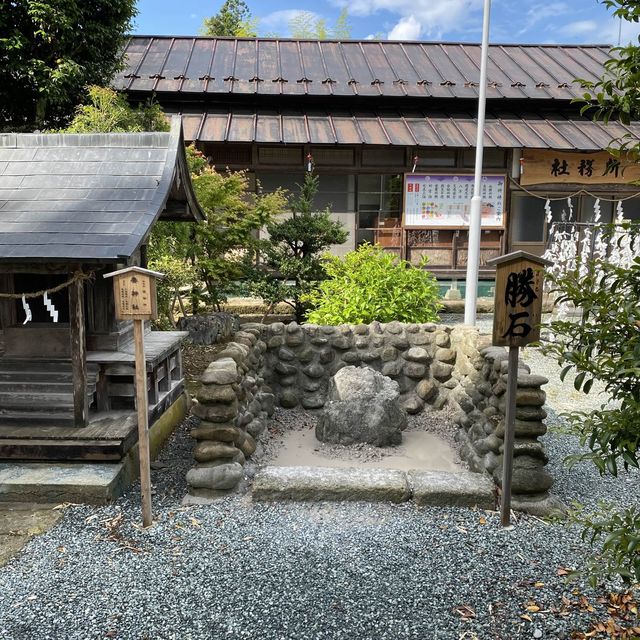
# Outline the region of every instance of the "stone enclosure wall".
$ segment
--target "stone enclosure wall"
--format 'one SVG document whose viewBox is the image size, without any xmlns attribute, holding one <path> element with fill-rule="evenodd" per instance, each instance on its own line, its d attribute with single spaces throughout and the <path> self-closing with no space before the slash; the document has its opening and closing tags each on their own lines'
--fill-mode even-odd
<svg viewBox="0 0 640 640">
<path fill-rule="evenodd" d="M 186 474 L 191 496 L 208 498 L 223 494 L 236 487 L 243 480 L 245 460 L 256 450 L 256 438 L 266 429 L 268 418 L 273 414 L 275 398 L 266 385 L 262 376 L 264 370 L 266 345 L 259 339 L 260 331 L 250 330 L 236 332 L 233 342 L 228 343 L 206 370 L 201 379 L 202 384 L 191 412 L 202 420 L 190 433 L 197 442 L 193 452 L 197 465 Z"/>
<path fill-rule="evenodd" d="M 257 325 L 261 330 L 261 338 L 266 344 L 266 367 L 264 375 L 282 407 L 291 408 L 299 405 L 308 410 L 320 410 L 326 402 L 329 379 L 341 368 L 347 366 L 368 366 L 395 380 L 399 386 L 403 406 L 409 414 L 419 413 L 428 405 L 438 409 L 460 392 L 460 381 L 475 370 L 473 360 L 478 358 L 477 333 L 474 329 L 431 324 L 373 323 L 366 325 L 319 326 L 310 324 L 300 325 L 294 322 L 290 324 Z"/>
<path fill-rule="evenodd" d="M 503 460 L 503 442 L 504 438 L 508 357 L 507 351 L 500 347 L 486 347 L 480 351 L 481 365 L 474 380 L 470 379 L 466 391 L 472 402 L 472 406 L 465 406 L 465 411 L 458 414 L 456 421 L 462 427 L 456 436 L 461 444 L 461 457 L 468 463 L 472 470 L 489 474 L 499 487 L 502 482 Z M 547 415 L 543 407 L 547 394 L 540 388 L 549 381 L 546 377 L 532 374 L 529 367 L 520 360 L 518 368 L 516 403 L 515 438 L 512 484 L 512 503 L 515 508 L 543 515 L 562 506 L 548 494 L 554 480 L 545 469 L 548 459 L 544 446 L 538 439 L 548 431 L 544 422 Z"/>
<path fill-rule="evenodd" d="M 450 406 L 456 410 L 462 447 L 461 455 L 474 471 L 486 473 L 499 483 L 501 476 L 501 449 L 504 430 L 504 397 L 507 353 L 503 348 L 480 349 L 477 329 L 430 324 L 373 323 L 366 325 L 320 326 L 287 324 L 245 324 L 204 373 L 193 411 L 203 422 L 191 432 L 197 443 L 193 454 L 197 464 L 187 475 L 191 495 L 211 497 L 236 487 L 243 477 L 243 464 L 256 448 L 255 440 L 264 430 L 276 404 L 286 408 L 300 406 L 309 411 L 321 411 L 326 401 L 329 381 L 338 370 L 348 365 L 371 367 L 398 382 L 403 407 L 409 414 Z M 547 459 L 543 446 L 537 439 L 547 431 L 543 423 L 545 394 L 539 388 L 547 379 L 531 375 L 523 364 L 519 372 L 514 473 L 514 502 L 544 500 L 553 481 L 544 469 Z"/>
</svg>

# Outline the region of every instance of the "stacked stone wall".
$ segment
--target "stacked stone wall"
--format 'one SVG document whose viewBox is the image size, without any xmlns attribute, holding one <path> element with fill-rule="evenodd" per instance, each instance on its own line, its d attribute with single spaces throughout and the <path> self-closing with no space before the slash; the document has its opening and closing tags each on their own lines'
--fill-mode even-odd
<svg viewBox="0 0 640 640">
<path fill-rule="evenodd" d="M 399 386 L 403 406 L 409 414 L 420 413 L 427 405 L 439 410 L 448 400 L 457 399 L 462 382 L 470 372 L 475 371 L 474 362 L 478 360 L 476 329 L 431 324 L 373 323 L 366 325 L 321 326 L 310 324 L 300 325 L 294 322 L 287 325 L 280 323 L 260 325 L 261 339 L 267 344 L 265 376 L 281 407 L 292 408 L 299 405 L 308 410 L 320 410 L 326 402 L 329 380 L 341 368 L 347 366 L 368 366 L 396 381 Z"/>
<path fill-rule="evenodd" d="M 213 497 L 234 489 L 243 480 L 245 460 L 256 450 L 256 440 L 265 429 L 276 404 L 288 409 L 299 406 L 310 411 L 319 411 L 326 403 L 330 378 L 344 366 L 368 366 L 395 380 L 399 386 L 403 405 L 409 414 L 450 406 L 456 410 L 462 457 L 474 471 L 488 474 L 500 486 L 502 470 L 507 354 L 503 348 L 490 347 L 480 350 L 477 329 L 430 324 L 373 323 L 366 325 L 321 326 L 290 324 L 247 324 L 219 354 L 203 374 L 193 413 L 202 420 L 191 432 L 196 441 L 194 452 L 196 466 L 186 474 L 192 496 Z M 546 395 L 540 388 L 548 380 L 531 374 L 527 365 L 519 363 L 513 484 L 514 507 L 530 510 L 531 503 L 548 505 L 548 490 L 554 481 L 544 468 L 548 460 L 543 444 L 537 439 L 546 432 L 544 404 Z"/>
<path fill-rule="evenodd" d="M 190 432 L 196 442 L 194 453 L 196 465 L 187 474 L 190 495 L 200 497 L 215 497 L 235 488 L 243 479 L 243 467 L 246 460 L 256 449 L 256 439 L 266 428 L 268 419 L 274 410 L 274 397 L 263 379 L 265 343 L 259 339 L 260 331 L 250 329 L 236 333 L 233 342 L 228 343 L 204 372 L 192 411 L 202 422 Z"/>
<path fill-rule="evenodd" d="M 457 422 L 462 428 L 457 435 L 462 445 L 461 456 L 474 471 L 485 473 L 491 476 L 497 485 L 501 486 L 502 478 L 508 356 L 507 351 L 500 347 L 487 347 L 481 350 L 482 364 L 475 377 L 469 377 L 466 389 L 467 395 L 472 401 L 472 405 L 458 415 Z M 547 513 L 550 499 L 548 492 L 554 480 L 545 469 L 548 459 L 544 445 L 539 439 L 547 430 L 544 420 L 547 414 L 544 409 L 546 393 L 540 388 L 549 381 L 542 376 L 531 374 L 529 367 L 520 360 L 518 367 L 516 402 L 514 460 L 512 486 L 514 507 L 534 512 L 537 504 L 541 513 Z"/>
</svg>

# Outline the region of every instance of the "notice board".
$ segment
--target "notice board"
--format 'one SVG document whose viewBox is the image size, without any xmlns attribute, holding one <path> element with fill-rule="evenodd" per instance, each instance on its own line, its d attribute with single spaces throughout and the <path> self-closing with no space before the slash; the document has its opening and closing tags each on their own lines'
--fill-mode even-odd
<svg viewBox="0 0 640 640">
<path fill-rule="evenodd" d="M 474 189 L 474 176 L 466 174 L 413 174 L 405 174 L 404 189 L 404 226 L 409 227 L 450 228 L 464 228 L 469 226 L 470 204 Z M 481 189 L 482 203 L 481 216 L 483 228 L 504 228 L 506 193 L 506 177 L 502 175 L 486 175 L 482 177 Z"/>
</svg>

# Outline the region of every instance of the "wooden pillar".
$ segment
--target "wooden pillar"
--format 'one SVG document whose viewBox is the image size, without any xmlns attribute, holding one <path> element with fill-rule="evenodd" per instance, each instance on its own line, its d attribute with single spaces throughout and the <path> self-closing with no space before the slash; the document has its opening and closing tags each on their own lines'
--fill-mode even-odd
<svg viewBox="0 0 640 640">
<path fill-rule="evenodd" d="M 134 319 L 134 336 L 136 371 L 136 406 L 138 419 L 140 474 L 143 521 L 145 527 L 152 525 L 152 513 L 150 467 L 150 451 L 148 427 L 148 394 L 146 364 L 144 349 L 144 337 L 143 320 Z"/>
<path fill-rule="evenodd" d="M 73 381 L 74 421 L 76 427 L 87 427 L 89 406 L 87 392 L 86 348 L 84 306 L 84 286 L 82 280 L 76 280 L 69 287 L 69 304 L 70 346 Z"/>
</svg>

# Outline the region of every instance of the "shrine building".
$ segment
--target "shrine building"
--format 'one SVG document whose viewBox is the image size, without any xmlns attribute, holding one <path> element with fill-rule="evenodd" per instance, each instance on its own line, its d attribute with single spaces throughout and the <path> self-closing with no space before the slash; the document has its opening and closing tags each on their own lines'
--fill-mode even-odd
<svg viewBox="0 0 640 640">
<path fill-rule="evenodd" d="M 365 241 L 377 243 L 415 262 L 428 255 L 430 267 L 441 279 L 465 277 L 467 257 L 468 202 L 473 189 L 480 48 L 475 44 L 427 42 L 296 40 L 289 39 L 134 36 L 126 44 L 126 66 L 113 83 L 135 102 L 154 96 L 167 112 L 182 114 L 186 141 L 193 141 L 218 169 L 248 169 L 255 189 L 295 188 L 311 165 L 320 178 L 317 207 L 329 206 L 350 232 L 348 242 L 334 251 L 343 254 Z M 640 188 L 628 184 L 640 176 L 638 166 L 625 167 L 604 151 L 616 137 L 640 137 L 640 123 L 603 125 L 580 115 L 580 105 L 571 102 L 585 93 L 574 79 L 598 80 L 610 55 L 608 45 L 491 45 L 489 55 L 482 214 L 481 277 L 492 278 L 494 271 L 487 261 L 508 251 L 521 250 L 542 255 L 553 221 L 610 221 L 620 216 L 640 220 Z"/>
<path fill-rule="evenodd" d="M 129 266 L 145 266 L 147 238 L 157 220 L 194 221 L 205 219 L 192 190 L 179 117 L 172 119 L 170 132 L 93 134 L 0 134 L 0 460 L 122 462 L 137 441 L 135 405 L 135 366 L 132 322 L 116 320 L 113 284 L 103 274 Z M 145 338 L 149 424 L 161 424 L 164 435 L 185 416 L 186 409 L 180 347 L 186 332 L 155 332 L 146 327 Z"/>
</svg>

